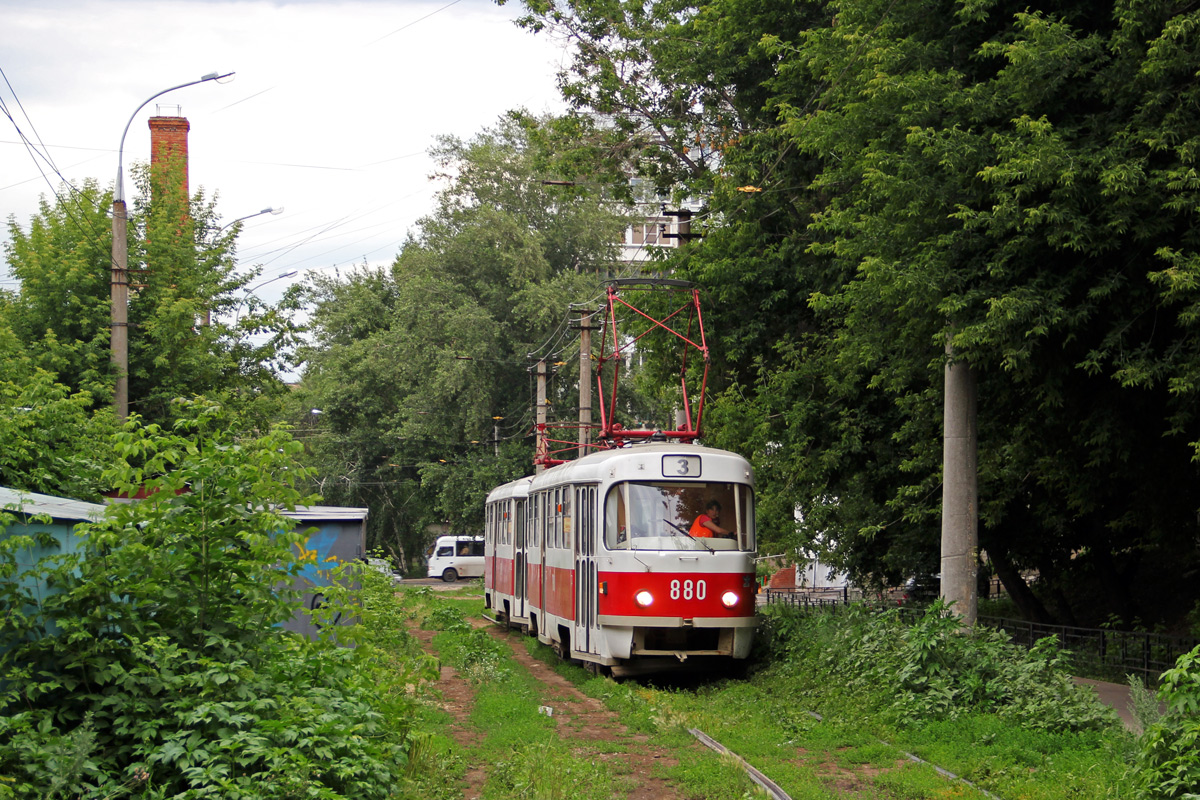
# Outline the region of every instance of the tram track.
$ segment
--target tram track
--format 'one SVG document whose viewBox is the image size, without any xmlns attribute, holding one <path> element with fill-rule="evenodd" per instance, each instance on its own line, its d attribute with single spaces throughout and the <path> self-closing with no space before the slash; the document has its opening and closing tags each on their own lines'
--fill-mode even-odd
<svg viewBox="0 0 1200 800">
<path fill-rule="evenodd" d="M 795 768 L 811 771 L 830 796 L 894 796 L 878 782 L 881 776 L 921 765 L 937 771 L 941 776 L 993 800 L 1000 799 L 972 783 L 889 745 L 898 757 L 889 765 L 845 764 L 838 752 L 797 748 L 794 760 L 781 762 L 768 758 L 760 768 L 716 740 L 732 730 L 716 720 L 675 708 L 674 696 L 680 685 L 662 695 L 652 686 L 633 690 L 640 695 L 655 694 L 666 701 L 651 700 L 657 733 L 640 722 L 640 730 L 630 730 L 620 713 L 584 691 L 550 664 L 540 659 L 526 648 L 526 637 L 514 629 L 503 627 L 480 616 L 470 620 L 471 627 L 485 630 L 490 638 L 505 643 L 509 666 L 528 674 L 538 688 L 522 700 L 527 712 L 547 717 L 562 750 L 576 761 L 613 776 L 612 796 L 644 800 L 690 800 L 707 796 L 683 778 L 685 786 L 676 782 L 691 766 L 715 758 L 703 748 L 717 752 L 728 780 L 736 780 L 731 772 L 744 772 L 747 788 L 752 783 L 773 800 L 791 800 L 779 783 L 795 783 Z M 466 766 L 459 779 L 463 799 L 484 797 L 510 797 L 496 785 L 495 771 L 503 772 L 508 766 L 496 759 L 496 748 L 486 743 L 497 729 L 484 730 L 473 716 L 476 703 L 501 689 L 490 683 L 473 683 L 450 667 L 443 667 L 438 686 L 442 708 L 453 720 L 447 731 L 456 743 L 456 755 Z M 432 653 L 433 631 L 413 632 Z M 689 744 L 679 742 L 678 731 L 687 731 L 693 738 Z M 513 792 L 512 797 L 542 795 Z M 694 726 L 698 722 L 717 737 Z M 766 774 L 779 769 L 784 765 L 777 777 Z M 686 688 L 680 698 L 691 695 Z"/>
<path fill-rule="evenodd" d="M 540 685 L 537 702 L 540 714 L 551 718 L 558 737 L 569 745 L 576 757 L 600 761 L 615 775 L 624 777 L 627 793 L 622 796 L 635 800 L 684 800 L 688 797 L 660 774 L 678 763 L 670 749 L 656 746 L 647 735 L 631 731 L 621 722 L 618 714 L 606 708 L 602 702 L 585 694 L 546 664 L 530 655 L 520 643 L 517 632 L 505 630 L 484 619 L 471 620 L 473 627 L 486 629 L 491 636 L 510 645 L 512 660 Z M 438 685 L 442 698 L 441 708 L 452 717 L 450 734 L 470 765 L 462 778 L 463 800 L 475 800 L 482 797 L 491 766 L 471 758 L 470 754 L 478 749 L 488 733 L 477 728 L 471 717 L 478 691 L 455 669 L 443 665 Z M 413 631 L 426 650 L 436 655 L 432 631 Z"/>
</svg>

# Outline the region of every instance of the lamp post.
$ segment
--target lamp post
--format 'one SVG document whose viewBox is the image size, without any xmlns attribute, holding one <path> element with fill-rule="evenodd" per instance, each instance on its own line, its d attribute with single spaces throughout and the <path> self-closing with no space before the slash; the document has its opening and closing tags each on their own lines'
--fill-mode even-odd
<svg viewBox="0 0 1200 800">
<path fill-rule="evenodd" d="M 221 233 L 239 222 L 265 214 L 279 215 L 285 210 L 282 206 L 278 208 L 273 208 L 269 207 L 248 215 L 236 218 L 218 229 L 214 235 L 214 242 Z M 211 325 L 211 309 L 206 307 L 203 323 L 205 327 Z"/>
<path fill-rule="evenodd" d="M 253 286 L 246 290 L 243 297 L 235 308 L 235 313 L 234 326 L 240 319 L 240 310 L 247 298 L 253 295 L 255 290 L 273 282 L 296 275 L 297 271 L 293 270 L 276 276 Z"/>
<path fill-rule="evenodd" d="M 280 215 L 284 210 L 283 206 L 278 208 L 266 208 L 260 211 L 237 218 L 219 228 L 216 233 L 217 236 L 230 227 L 239 222 L 265 214 Z"/>
<path fill-rule="evenodd" d="M 111 326 L 110 346 L 111 361 L 117 372 L 114 396 L 114 410 L 118 418 L 123 421 L 128 415 L 128 283 L 127 212 L 123 189 L 123 149 L 125 138 L 132 123 L 138 114 L 148 103 L 166 93 L 201 83 L 231 77 L 233 72 L 223 74 L 215 72 L 206 75 L 197 80 L 171 87 L 153 95 L 140 104 L 131 116 L 123 131 L 118 152 L 118 169 L 114 191 L 112 229 Z"/>
</svg>

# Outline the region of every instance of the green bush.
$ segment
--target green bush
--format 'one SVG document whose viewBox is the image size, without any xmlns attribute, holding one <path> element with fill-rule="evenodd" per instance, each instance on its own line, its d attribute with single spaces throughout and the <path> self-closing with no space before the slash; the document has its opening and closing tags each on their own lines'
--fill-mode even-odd
<svg viewBox="0 0 1200 800">
<path fill-rule="evenodd" d="M 1135 796 L 1142 800 L 1158 800 L 1166 798 L 1194 798 L 1200 795 L 1200 646 L 1177 659 L 1175 668 L 1162 674 L 1158 697 L 1166 706 L 1166 713 L 1143 734 L 1134 772 Z"/>
<path fill-rule="evenodd" d="M 0 620 L 0 798 L 76 797 L 371 798 L 389 796 L 402 776 L 408 737 L 405 693 L 382 677 L 377 647 L 341 648 L 331 637 L 313 643 L 279 628 L 299 606 L 288 586 L 299 569 L 297 548 L 306 537 L 274 510 L 309 501 L 294 486 L 306 474 L 293 459 L 300 446 L 282 431 L 247 437 L 214 404 L 192 403 L 171 432 L 131 421 L 113 440 L 122 465 L 106 477 L 127 494 L 144 488 L 150 496 L 140 502 L 111 506 L 103 520 L 79 528 L 86 540 L 79 555 L 50 557 L 35 567 L 53 591 L 39 598 L 10 580 L 0 582 L 0 606 L 25 611 Z M 0 550 L 7 574 L 18 571 L 12 550 Z"/>
<path fill-rule="evenodd" d="M 465 678 L 475 683 L 497 682 L 509 673 L 507 665 L 510 652 L 506 645 L 498 641 L 485 629 L 472 629 L 467 623 L 451 626 L 434 638 L 445 662 L 461 671 Z"/>
<path fill-rule="evenodd" d="M 905 725 L 926 720 L 951 719 L 968 712 L 986 712 L 1017 721 L 1026 726 L 1049 731 L 1098 730 L 1112 725 L 1115 717 L 1088 692 L 1074 685 L 1059 661 L 1059 652 L 1048 639 L 1031 650 L 1012 644 L 1005 633 L 981 627 L 962 633 L 959 622 L 939 601 L 911 624 L 902 620 L 898 610 L 877 611 L 858 605 L 838 614 L 815 614 L 772 608 L 768 632 L 773 638 L 786 637 L 789 641 L 772 645 L 772 650 L 809 673 L 854 692 L 896 724 Z"/>
<path fill-rule="evenodd" d="M 439 605 L 429 612 L 423 621 L 421 627 L 426 630 L 443 631 L 470 631 L 470 626 L 460 608 L 452 606 Z"/>
</svg>

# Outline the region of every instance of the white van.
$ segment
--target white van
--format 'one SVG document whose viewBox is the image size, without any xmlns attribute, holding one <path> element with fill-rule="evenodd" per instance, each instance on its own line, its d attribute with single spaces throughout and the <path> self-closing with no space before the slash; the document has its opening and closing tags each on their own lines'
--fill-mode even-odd
<svg viewBox="0 0 1200 800">
<path fill-rule="evenodd" d="M 481 577 L 484 573 L 484 538 L 480 536 L 442 536 L 427 550 L 428 560 L 427 577 L 441 577 L 445 582 L 454 582 L 460 577 Z"/>
</svg>

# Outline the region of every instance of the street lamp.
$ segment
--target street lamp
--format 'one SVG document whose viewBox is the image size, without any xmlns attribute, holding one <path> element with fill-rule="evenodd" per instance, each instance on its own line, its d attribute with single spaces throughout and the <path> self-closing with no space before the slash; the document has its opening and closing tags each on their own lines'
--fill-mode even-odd
<svg viewBox="0 0 1200 800">
<path fill-rule="evenodd" d="M 123 186 L 123 148 L 126 135 L 137 114 L 150 102 L 163 94 L 200 83 L 228 78 L 235 74 L 213 72 L 197 80 L 171 87 L 153 95 L 140 104 L 131 116 L 123 131 L 118 152 L 118 168 L 114 192 L 112 230 L 111 325 L 111 363 L 115 366 L 117 374 L 114 398 L 114 410 L 120 421 L 128 417 L 128 330 L 127 217 Z"/>
<path fill-rule="evenodd" d="M 217 236 L 230 227 L 239 222 L 265 214 L 280 215 L 284 210 L 283 206 L 278 208 L 266 208 L 258 212 L 237 218 L 219 228 L 216 233 Z"/>
<path fill-rule="evenodd" d="M 279 275 L 257 284 L 247 289 L 235 309 L 234 327 L 240 319 L 240 309 L 247 299 L 254 294 L 254 291 L 266 285 L 276 281 L 297 275 L 297 271 L 293 270 Z"/>
<path fill-rule="evenodd" d="M 267 214 L 278 215 L 284 211 L 284 207 L 274 208 L 269 207 L 257 212 L 237 218 L 219 228 L 214 236 L 214 241 L 224 231 L 239 222 L 262 215 Z M 211 324 L 211 309 L 206 309 L 204 316 L 203 325 L 207 327 Z"/>
</svg>

